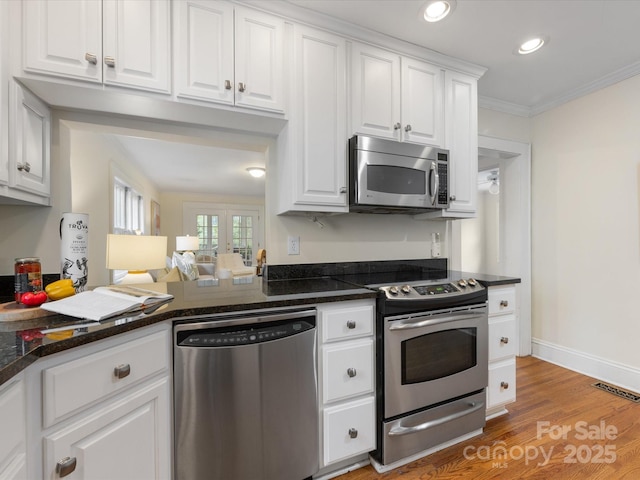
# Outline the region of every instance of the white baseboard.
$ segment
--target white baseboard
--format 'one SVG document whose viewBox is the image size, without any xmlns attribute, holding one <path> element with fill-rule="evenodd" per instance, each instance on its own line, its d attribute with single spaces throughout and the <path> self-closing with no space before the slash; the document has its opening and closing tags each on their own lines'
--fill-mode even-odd
<svg viewBox="0 0 640 480">
<path fill-rule="evenodd" d="M 543 360 L 577 372 L 637 393 L 640 392 L 640 369 L 608 360 L 583 352 L 534 338 L 532 338 L 532 355 Z"/>
</svg>

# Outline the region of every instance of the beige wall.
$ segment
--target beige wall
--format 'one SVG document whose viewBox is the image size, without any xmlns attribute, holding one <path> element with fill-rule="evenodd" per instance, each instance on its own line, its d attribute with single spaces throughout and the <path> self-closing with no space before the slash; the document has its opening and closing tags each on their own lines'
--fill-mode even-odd
<svg viewBox="0 0 640 480">
<path fill-rule="evenodd" d="M 640 358 L 637 354 L 637 340 L 640 336 L 640 326 L 637 303 L 640 281 L 639 231 L 640 137 L 640 75 L 536 116 L 532 121 L 532 151 L 533 309 L 533 338 L 633 367 L 640 368 Z"/>
</svg>

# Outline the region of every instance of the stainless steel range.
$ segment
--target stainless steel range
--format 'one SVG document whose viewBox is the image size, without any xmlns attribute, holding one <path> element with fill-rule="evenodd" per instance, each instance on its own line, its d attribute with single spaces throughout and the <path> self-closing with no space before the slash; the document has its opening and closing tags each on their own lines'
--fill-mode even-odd
<svg viewBox="0 0 640 480">
<path fill-rule="evenodd" d="M 438 280 L 407 282 L 394 285 L 367 285 L 379 288 L 378 313 L 378 393 L 377 450 L 371 454 L 379 466 L 398 465 L 435 447 L 480 433 L 485 424 L 485 390 L 488 379 L 488 350 L 487 291 L 480 283 L 471 278 L 449 278 Z"/>
</svg>

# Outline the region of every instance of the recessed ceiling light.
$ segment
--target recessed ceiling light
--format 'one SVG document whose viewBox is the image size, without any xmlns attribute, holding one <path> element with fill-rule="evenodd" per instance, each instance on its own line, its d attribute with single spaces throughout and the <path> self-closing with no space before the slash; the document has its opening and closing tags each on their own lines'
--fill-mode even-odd
<svg viewBox="0 0 640 480">
<path fill-rule="evenodd" d="M 246 169 L 253 177 L 258 178 L 259 178 L 265 175 L 265 169 L 261 167 L 250 167 Z"/>
<path fill-rule="evenodd" d="M 548 37 L 542 36 L 535 36 L 522 43 L 517 50 L 517 54 L 524 55 L 532 53 L 540 49 L 544 45 L 548 42 Z"/>
<path fill-rule="evenodd" d="M 456 5 L 456 0 L 431 0 L 425 4 L 421 11 L 424 19 L 428 22 L 436 22 L 442 20 L 454 10 Z"/>
</svg>

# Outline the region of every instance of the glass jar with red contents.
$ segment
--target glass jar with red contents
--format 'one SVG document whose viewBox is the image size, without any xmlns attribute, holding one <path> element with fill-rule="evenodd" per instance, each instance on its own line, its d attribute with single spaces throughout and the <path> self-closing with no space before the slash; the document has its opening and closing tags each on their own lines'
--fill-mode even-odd
<svg viewBox="0 0 640 480">
<path fill-rule="evenodd" d="M 25 258 L 16 258 L 14 267 L 15 277 L 15 301 L 22 304 L 21 299 L 24 294 L 28 292 L 40 292 L 42 289 L 42 279 L 40 258 L 35 257 L 29 257 Z"/>
</svg>

